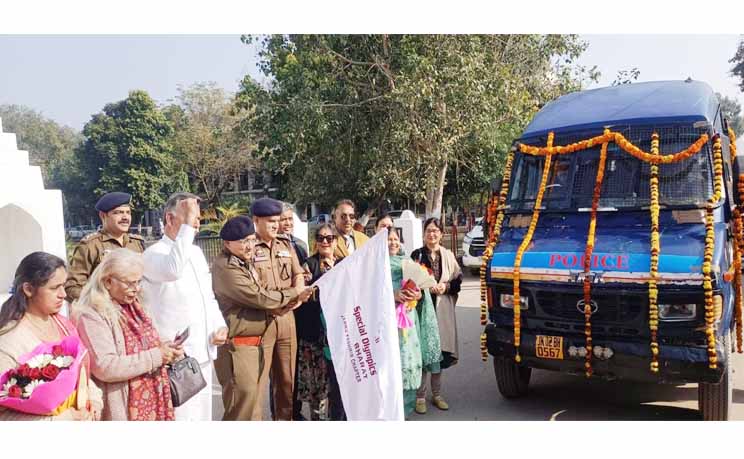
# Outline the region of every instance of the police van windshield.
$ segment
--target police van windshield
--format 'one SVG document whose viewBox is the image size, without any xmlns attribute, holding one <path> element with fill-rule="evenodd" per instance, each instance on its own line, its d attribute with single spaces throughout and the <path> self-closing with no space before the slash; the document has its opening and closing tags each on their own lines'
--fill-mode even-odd
<svg viewBox="0 0 744 459">
<path fill-rule="evenodd" d="M 574 210 L 591 208 L 593 191 L 599 160 L 601 145 L 572 154 L 552 156 L 551 169 L 543 199 L 542 207 L 547 210 Z M 604 178 L 601 191 L 599 208 L 642 208 L 650 205 L 650 164 L 637 159 L 622 150 L 614 143 L 609 143 Z M 681 162 L 673 164 L 661 164 L 659 169 L 660 203 L 663 207 L 703 207 L 712 192 L 712 171 L 709 142 L 698 154 Z M 517 153 L 513 167 L 509 200 L 509 209 L 513 211 L 532 210 L 539 189 L 545 158 Z M 632 143 L 645 151 L 650 151 L 650 138 L 654 130 L 660 134 L 660 154 L 676 153 L 687 148 L 706 132 L 705 128 L 679 127 L 664 128 L 641 128 L 637 127 L 621 129 L 613 126 L 613 131 L 619 131 Z M 565 145 L 601 134 L 595 131 L 560 135 L 555 136 L 554 145 Z M 546 141 L 542 139 L 526 139 L 527 144 L 544 146 Z"/>
</svg>

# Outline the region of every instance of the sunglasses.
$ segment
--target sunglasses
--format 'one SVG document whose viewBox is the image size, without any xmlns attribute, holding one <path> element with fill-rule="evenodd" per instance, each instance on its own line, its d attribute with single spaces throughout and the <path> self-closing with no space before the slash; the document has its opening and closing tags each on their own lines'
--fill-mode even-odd
<svg viewBox="0 0 744 459">
<path fill-rule="evenodd" d="M 340 214 L 341 219 L 343 220 L 347 220 L 351 221 L 352 220 L 356 220 L 356 215 L 353 213 L 349 213 L 351 214 Z"/>
<path fill-rule="evenodd" d="M 336 236 L 332 235 L 323 236 L 321 235 L 316 237 L 316 242 L 321 243 L 325 242 L 326 243 L 332 243 L 336 238 Z"/>
</svg>

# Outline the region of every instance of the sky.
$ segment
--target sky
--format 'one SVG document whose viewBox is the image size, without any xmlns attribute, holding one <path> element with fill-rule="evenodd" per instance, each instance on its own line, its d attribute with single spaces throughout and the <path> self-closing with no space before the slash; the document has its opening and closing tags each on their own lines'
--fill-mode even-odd
<svg viewBox="0 0 744 459">
<path fill-rule="evenodd" d="M 178 94 L 178 87 L 200 82 L 214 81 L 227 91 L 235 92 L 241 79 L 249 73 L 255 78 L 261 78 L 256 66 L 256 47 L 243 44 L 239 35 L 180 35 L 60 36 L 0 35 L 0 104 L 18 104 L 30 107 L 61 124 L 80 130 L 93 114 L 100 112 L 105 104 L 124 99 L 131 89 L 145 89 L 158 103 L 166 103 Z M 737 99 L 744 107 L 744 96 L 729 73 L 731 66 L 728 61 L 736 51 L 741 35 L 581 35 L 590 44 L 578 62 L 589 67 L 597 65 L 602 74 L 601 80 L 589 88 L 610 85 L 619 70 L 640 69 L 639 81 L 691 78 L 708 82 L 718 92 Z"/>
</svg>

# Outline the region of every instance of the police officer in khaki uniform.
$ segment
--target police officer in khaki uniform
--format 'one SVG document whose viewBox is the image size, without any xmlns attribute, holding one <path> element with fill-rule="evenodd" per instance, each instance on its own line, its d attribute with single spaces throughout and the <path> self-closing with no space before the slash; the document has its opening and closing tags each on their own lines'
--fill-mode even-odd
<svg viewBox="0 0 744 459">
<path fill-rule="evenodd" d="M 228 344 L 219 348 L 215 367 L 218 379 L 223 389 L 224 420 L 263 420 L 262 403 L 258 403 L 259 381 L 263 365 L 261 341 L 268 327 L 275 319 L 275 314 L 283 314 L 289 311 L 288 305 L 307 300 L 312 292 L 312 288 L 298 288 L 292 287 L 278 291 L 268 290 L 259 282 L 257 273 L 251 263 L 256 239 L 254 225 L 249 217 L 241 216 L 228 220 L 219 234 L 223 241 L 223 251 L 214 262 L 212 269 L 212 282 L 214 293 L 228 326 Z"/>
<path fill-rule="evenodd" d="M 113 192 L 106 194 L 99 199 L 95 206 L 102 223 L 102 229 L 85 237 L 79 242 L 74 251 L 69 265 L 68 278 L 65 284 L 65 290 L 67 294 L 67 301 L 71 304 L 79 298 L 80 292 L 90 276 L 106 254 L 118 248 L 126 248 L 142 254 L 145 249 L 144 239 L 140 236 L 128 233 L 131 222 L 131 195 L 123 192 Z"/>
<path fill-rule="evenodd" d="M 262 198 L 254 202 L 251 208 L 256 228 L 257 241 L 254 251 L 254 265 L 262 282 L 271 290 L 282 290 L 294 287 L 304 287 L 304 272 L 288 238 L 278 234 L 279 221 L 282 210 L 282 202 L 269 198 Z M 292 420 L 292 398 L 296 360 L 297 344 L 294 317 L 294 313 L 290 310 L 282 314 L 277 315 L 276 319 L 270 323 L 264 336 L 262 344 L 265 362 L 259 383 L 259 388 L 262 392 L 270 375 L 272 384 L 273 413 L 276 420 Z M 260 391 L 257 403 L 262 405 L 263 395 Z M 290 303 L 291 309 L 298 307 L 299 303 Z"/>
</svg>

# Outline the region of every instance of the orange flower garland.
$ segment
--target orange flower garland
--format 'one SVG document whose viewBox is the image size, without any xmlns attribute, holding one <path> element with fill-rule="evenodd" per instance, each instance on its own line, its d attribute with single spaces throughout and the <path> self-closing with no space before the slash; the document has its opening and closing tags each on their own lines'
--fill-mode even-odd
<svg viewBox="0 0 744 459">
<path fill-rule="evenodd" d="M 733 263 L 734 279 L 734 289 L 735 297 L 734 301 L 735 309 L 736 337 L 736 349 L 738 353 L 742 353 L 742 284 L 742 250 L 744 243 L 744 226 L 742 220 L 742 216 L 739 207 L 736 207 L 733 212 L 734 234 L 734 259 Z"/>
<path fill-rule="evenodd" d="M 498 244 L 504 218 L 504 214 L 508 192 L 514 156 L 514 151 L 509 152 L 505 166 L 500 193 L 497 201 L 493 195 L 489 202 L 486 218 L 488 233 L 488 242 L 483 254 L 480 270 L 481 298 L 481 325 L 487 324 L 487 295 L 489 294 L 486 284 L 486 274 L 488 267 L 488 263 L 493 253 L 494 248 Z M 481 357 L 483 361 L 487 360 L 486 336 L 484 332 L 481 336 Z"/>
<path fill-rule="evenodd" d="M 714 161 L 714 192 L 712 197 L 708 201 L 706 209 L 705 225 L 706 229 L 705 248 L 703 264 L 703 283 L 705 298 L 705 314 L 707 345 L 707 349 L 709 360 L 709 368 L 713 369 L 717 369 L 717 359 L 715 330 L 714 326 L 716 317 L 712 287 L 712 264 L 715 242 L 714 223 L 713 212 L 721 197 L 723 185 L 723 176 L 722 153 L 720 135 L 715 135 L 713 147 Z"/>
<path fill-rule="evenodd" d="M 735 240 L 734 253 L 734 273 L 735 307 L 736 339 L 736 349 L 738 353 L 742 353 L 742 329 L 743 325 L 742 320 L 742 312 L 744 299 L 742 295 L 742 254 L 744 250 L 744 224 L 739 206 L 734 209 L 734 236 Z M 730 155 L 733 159 L 737 156 L 736 141 L 736 135 L 730 127 L 728 130 L 729 138 Z M 740 202 L 744 202 L 744 174 L 738 177 L 737 184 L 737 188 L 739 192 Z"/>
<path fill-rule="evenodd" d="M 564 146 L 552 147 L 536 147 L 527 145 L 520 143 L 519 148 L 522 153 L 538 156 L 544 156 L 550 154 L 567 154 L 591 148 L 597 145 L 613 141 L 622 149 L 633 156 L 643 161 L 656 164 L 662 163 L 667 164 L 679 162 L 689 158 L 700 152 L 708 140 L 708 134 L 702 134 L 699 139 L 686 149 L 674 154 L 664 155 L 655 155 L 645 152 L 631 143 L 620 132 L 605 131 L 604 135 Z"/>
<path fill-rule="evenodd" d="M 651 339 L 650 344 L 652 357 L 650 366 L 651 372 L 658 373 L 659 369 L 659 364 L 658 360 L 659 352 L 659 348 L 657 336 L 659 321 L 657 280 L 658 278 L 658 263 L 660 251 L 659 216 L 660 211 L 659 196 L 659 166 L 651 162 L 650 171 L 650 213 L 651 217 L 650 264 L 650 278 L 648 286 L 649 308 L 649 324 Z M 659 136 L 655 131 L 652 135 L 651 150 L 653 155 L 659 155 Z"/>
<path fill-rule="evenodd" d="M 597 210 L 599 203 L 606 161 L 608 144 L 606 141 L 602 145 L 593 194 L 590 221 L 584 258 L 584 279 L 583 283 L 584 301 L 585 329 L 586 342 L 585 371 L 586 376 L 590 377 L 593 373 L 591 362 L 593 349 L 592 340 L 591 317 L 592 313 L 591 308 L 591 280 L 589 276 L 591 264 L 591 260 L 595 244 Z M 606 135 L 610 130 L 605 130 Z"/>
<path fill-rule="evenodd" d="M 519 353 L 519 349 L 521 338 L 521 325 L 520 321 L 521 309 L 521 302 L 519 286 L 520 282 L 520 268 L 523 255 L 530 243 L 534 233 L 539 217 L 540 209 L 550 170 L 552 154 L 548 153 L 545 158 L 541 183 L 533 208 L 533 213 L 527 233 L 516 253 L 513 272 L 513 300 L 514 322 L 514 335 L 515 357 L 516 362 L 521 362 L 521 357 Z M 547 143 L 548 148 L 552 148 L 554 137 L 553 132 L 549 132 Z"/>
</svg>

